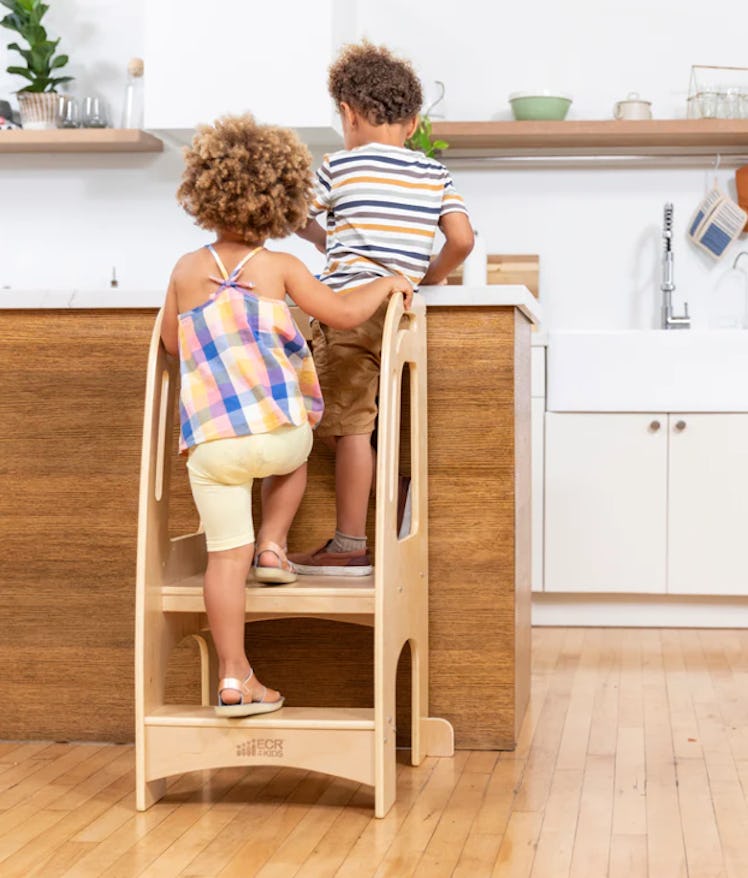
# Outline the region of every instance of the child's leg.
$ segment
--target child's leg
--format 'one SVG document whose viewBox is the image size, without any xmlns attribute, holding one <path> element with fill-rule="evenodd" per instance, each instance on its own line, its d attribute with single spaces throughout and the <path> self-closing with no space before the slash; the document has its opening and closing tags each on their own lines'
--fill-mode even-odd
<svg viewBox="0 0 748 878">
<path fill-rule="evenodd" d="M 254 545 L 250 544 L 225 551 L 209 552 L 204 584 L 204 597 L 208 619 L 219 661 L 218 678 L 233 677 L 243 680 L 250 673 L 250 664 L 245 652 L 244 630 L 245 598 L 245 584 L 253 556 Z M 253 676 L 247 684 L 253 699 L 262 698 L 265 687 Z M 226 689 L 223 694 L 224 704 L 238 703 L 242 694 L 236 689 Z M 277 691 L 268 689 L 263 700 L 270 702 L 278 700 L 280 695 Z"/>
<path fill-rule="evenodd" d="M 307 464 L 305 463 L 289 474 L 272 476 L 264 479 L 262 483 L 262 524 L 258 534 L 257 543 L 260 548 L 269 541 L 277 543 L 281 548 L 286 549 L 289 530 L 300 505 L 306 487 L 307 475 Z M 274 567 L 278 565 L 278 558 L 271 552 L 260 551 L 258 555 L 258 565 Z"/>
<path fill-rule="evenodd" d="M 354 538 L 366 539 L 366 523 L 374 470 L 374 453 L 371 443 L 371 432 L 337 437 L 336 449 L 335 475 L 336 481 L 336 527 L 339 532 Z"/>
<path fill-rule="evenodd" d="M 188 463 L 189 477 L 194 499 L 205 531 L 208 551 L 208 560 L 204 583 L 204 597 L 208 619 L 219 660 L 219 678 L 232 677 L 244 680 L 250 672 L 250 663 L 246 655 L 244 642 L 245 612 L 245 586 L 254 551 L 254 535 L 252 521 L 252 436 L 205 443 L 196 447 L 191 454 Z M 244 701 L 248 689 L 253 700 L 262 698 L 266 688 L 253 675 L 245 687 Z M 231 688 L 222 692 L 224 704 L 238 703 L 243 695 L 239 690 Z M 280 697 L 276 691 L 269 690 L 264 695 L 264 702 L 278 701 Z"/>
</svg>

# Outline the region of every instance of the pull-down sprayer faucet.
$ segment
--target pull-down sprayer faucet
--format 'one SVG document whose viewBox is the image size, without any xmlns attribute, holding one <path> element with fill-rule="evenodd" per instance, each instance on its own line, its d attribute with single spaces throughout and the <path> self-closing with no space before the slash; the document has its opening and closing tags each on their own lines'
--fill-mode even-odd
<svg viewBox="0 0 748 878">
<path fill-rule="evenodd" d="M 661 288 L 662 294 L 661 329 L 690 329 L 690 318 L 688 314 L 688 306 L 685 302 L 683 315 L 673 315 L 672 300 L 672 294 L 675 289 L 673 267 L 672 231 L 673 211 L 673 203 L 666 203 L 664 209 L 663 238 L 663 255 Z"/>
</svg>

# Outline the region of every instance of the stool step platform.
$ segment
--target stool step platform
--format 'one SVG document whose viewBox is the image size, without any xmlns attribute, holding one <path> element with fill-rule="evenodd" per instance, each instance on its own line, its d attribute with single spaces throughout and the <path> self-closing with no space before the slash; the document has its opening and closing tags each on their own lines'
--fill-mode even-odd
<svg viewBox="0 0 748 878">
<path fill-rule="evenodd" d="M 358 577 L 337 577 L 309 575 L 300 577 L 296 582 L 285 585 L 262 586 L 251 579 L 247 581 L 245 608 L 247 621 L 283 616 L 290 617 L 310 616 L 332 618 L 354 616 L 371 617 L 358 620 L 362 624 L 372 624 L 375 605 L 375 587 L 373 575 Z M 160 588 L 162 612 L 204 613 L 203 575 L 189 577 Z"/>
</svg>

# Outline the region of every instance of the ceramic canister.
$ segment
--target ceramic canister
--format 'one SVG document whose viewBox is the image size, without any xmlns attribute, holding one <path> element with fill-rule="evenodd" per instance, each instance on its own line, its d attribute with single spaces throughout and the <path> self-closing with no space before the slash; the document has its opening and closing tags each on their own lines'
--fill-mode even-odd
<svg viewBox="0 0 748 878">
<path fill-rule="evenodd" d="M 630 92 L 626 99 L 616 102 L 613 109 L 613 114 L 615 119 L 633 120 L 646 120 L 652 118 L 651 106 L 651 102 L 647 101 L 641 99 L 638 93 Z"/>
</svg>

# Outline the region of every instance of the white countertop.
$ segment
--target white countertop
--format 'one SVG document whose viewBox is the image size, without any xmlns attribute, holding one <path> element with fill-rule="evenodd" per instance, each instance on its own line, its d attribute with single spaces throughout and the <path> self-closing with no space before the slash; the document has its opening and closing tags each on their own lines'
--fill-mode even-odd
<svg viewBox="0 0 748 878">
<path fill-rule="evenodd" d="M 423 286 L 418 290 L 424 297 L 428 307 L 445 307 L 516 306 L 533 323 L 539 323 L 542 317 L 542 306 L 525 285 L 488 285 L 484 287 L 467 287 L 459 285 L 450 285 L 446 286 Z"/>
<path fill-rule="evenodd" d="M 93 289 L 89 290 L 0 290 L 0 310 L 30 309 L 139 309 L 160 307 L 164 297 L 164 291 L 128 291 L 120 289 Z M 542 306 L 524 285 L 494 285 L 483 287 L 467 287 L 452 285 L 420 288 L 428 307 L 444 307 L 517 306 L 532 323 L 539 323 L 542 315 Z"/>
<path fill-rule="evenodd" d="M 127 291 L 119 289 L 61 290 L 10 290 L 2 289 L 0 293 L 0 310 L 87 309 L 143 309 L 160 308 L 164 298 L 164 291 Z"/>
</svg>

